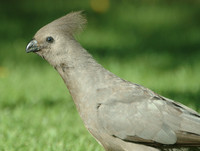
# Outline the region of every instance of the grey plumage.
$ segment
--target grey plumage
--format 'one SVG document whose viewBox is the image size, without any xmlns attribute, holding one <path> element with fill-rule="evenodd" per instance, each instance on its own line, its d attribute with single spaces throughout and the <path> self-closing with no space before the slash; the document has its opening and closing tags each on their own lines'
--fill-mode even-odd
<svg viewBox="0 0 200 151">
<path fill-rule="evenodd" d="M 136 84 L 131 83 L 122 79 L 105 69 L 92 58 L 92 57 L 73 37 L 74 33 L 82 29 L 86 22 L 86 20 L 81 14 L 81 12 L 75 12 L 67 15 L 56 20 L 40 29 L 35 35 L 33 39 L 28 45 L 26 49 L 27 52 L 34 52 L 44 58 L 59 72 L 70 92 L 82 119 L 86 127 L 89 131 L 107 151 L 142 151 L 171 150 L 178 150 L 183 147 L 186 149 L 198 149 L 200 145 L 200 115 L 193 110 L 183 105 L 161 96 L 148 89 Z"/>
</svg>

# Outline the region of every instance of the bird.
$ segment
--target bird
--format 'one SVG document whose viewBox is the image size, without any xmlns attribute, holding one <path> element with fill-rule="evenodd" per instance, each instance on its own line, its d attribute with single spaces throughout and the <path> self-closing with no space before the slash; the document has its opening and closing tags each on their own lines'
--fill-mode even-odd
<svg viewBox="0 0 200 151">
<path fill-rule="evenodd" d="M 87 22 L 85 15 L 81 10 L 76 12 L 71 12 L 49 23 L 37 31 L 33 38 L 28 44 L 26 48 L 27 53 L 33 52 L 45 59 L 52 66 L 53 66 L 62 78 L 70 93 L 81 118 L 86 128 L 91 134 L 103 147 L 107 151 L 156 151 L 191 150 L 193 151 L 200 150 L 200 114 L 187 106 L 164 97 L 141 85 L 130 82 L 119 77 L 106 69 L 95 60 L 81 45 L 75 38 L 75 34 L 83 30 Z"/>
</svg>

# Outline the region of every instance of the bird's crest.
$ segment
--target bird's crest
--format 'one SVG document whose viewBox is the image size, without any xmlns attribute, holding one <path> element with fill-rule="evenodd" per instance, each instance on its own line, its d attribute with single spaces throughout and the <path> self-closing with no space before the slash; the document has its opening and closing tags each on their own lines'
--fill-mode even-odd
<svg viewBox="0 0 200 151">
<path fill-rule="evenodd" d="M 65 34 L 72 35 L 80 31 L 82 31 L 85 26 L 85 25 L 87 22 L 87 21 L 83 14 L 82 15 L 82 11 L 77 11 L 79 12 L 72 12 L 62 17 L 57 19 L 45 26 L 44 25 L 44 29 L 54 28 L 54 30 L 58 31 L 56 32 L 61 32 Z"/>
</svg>

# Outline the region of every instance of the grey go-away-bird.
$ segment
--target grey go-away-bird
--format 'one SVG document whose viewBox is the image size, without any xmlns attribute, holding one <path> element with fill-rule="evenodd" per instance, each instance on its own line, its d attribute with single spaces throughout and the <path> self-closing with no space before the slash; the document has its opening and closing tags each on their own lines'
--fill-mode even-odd
<svg viewBox="0 0 200 151">
<path fill-rule="evenodd" d="M 88 130 L 104 148 L 107 151 L 147 151 L 170 150 L 179 150 L 183 148 L 191 151 L 199 150 L 200 144 L 200 114 L 189 108 L 179 103 L 159 95 L 144 87 L 127 81 L 120 78 L 104 68 L 94 60 L 92 56 L 76 41 L 73 34 L 82 29 L 86 22 L 86 21 L 81 12 L 72 12 L 48 24 L 40 29 L 35 35 L 26 48 L 26 52 L 34 52 L 49 62 L 58 72 L 64 81 L 73 99 L 79 113 L 85 125 Z"/>
</svg>

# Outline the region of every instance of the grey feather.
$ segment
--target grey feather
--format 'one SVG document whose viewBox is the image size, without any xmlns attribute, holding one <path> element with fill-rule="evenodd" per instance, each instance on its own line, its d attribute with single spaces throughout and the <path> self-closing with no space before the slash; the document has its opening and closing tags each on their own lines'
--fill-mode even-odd
<svg viewBox="0 0 200 151">
<path fill-rule="evenodd" d="M 199 150 L 200 142 L 200 115 L 193 110 L 179 103 L 173 102 L 175 101 L 163 97 L 144 87 L 124 80 L 105 69 L 93 59 L 91 55 L 74 39 L 73 35 L 82 28 L 86 21 L 80 12 L 74 12 L 58 19 L 41 28 L 35 35 L 33 40 L 27 45 L 26 52 L 34 52 L 48 61 L 58 72 L 61 76 L 70 92 L 80 115 L 87 129 L 107 151 L 147 151 L 170 150 L 195 149 Z M 51 41 L 46 40 L 51 35 Z"/>
</svg>

